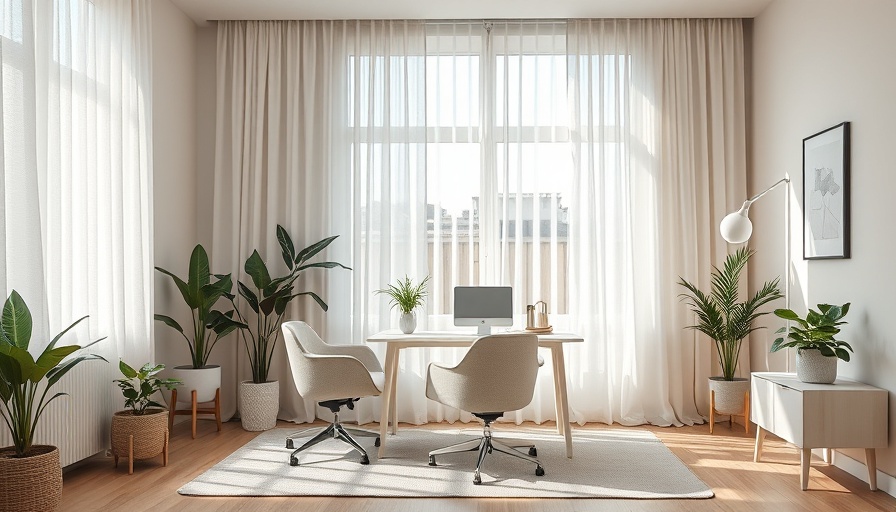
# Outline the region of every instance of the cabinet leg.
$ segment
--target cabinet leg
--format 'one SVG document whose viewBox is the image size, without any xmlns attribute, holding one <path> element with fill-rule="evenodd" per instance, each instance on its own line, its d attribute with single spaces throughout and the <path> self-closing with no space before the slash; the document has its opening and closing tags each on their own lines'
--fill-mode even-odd
<svg viewBox="0 0 896 512">
<path fill-rule="evenodd" d="M 803 448 L 800 450 L 801 460 L 801 481 L 800 479 L 801 490 L 808 490 L 809 473 L 811 456 L 811 448 Z"/>
<path fill-rule="evenodd" d="M 709 429 L 710 434 L 714 433 L 713 432 L 715 419 L 714 415 L 715 411 L 714 390 L 711 390 L 710 410 Z"/>
<path fill-rule="evenodd" d="M 874 448 L 865 448 L 866 464 L 869 475 L 869 482 L 870 490 L 874 491 L 878 490 L 877 484 L 877 480 L 876 457 L 876 453 Z"/>
<path fill-rule="evenodd" d="M 760 462 L 763 447 L 763 443 L 766 433 L 766 432 L 761 426 L 757 425 L 756 434 L 756 439 L 754 449 L 754 462 Z"/>
</svg>

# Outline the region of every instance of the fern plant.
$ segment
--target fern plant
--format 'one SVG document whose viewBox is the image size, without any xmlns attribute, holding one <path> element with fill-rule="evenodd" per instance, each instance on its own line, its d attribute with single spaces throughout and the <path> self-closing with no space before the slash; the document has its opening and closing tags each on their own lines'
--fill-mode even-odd
<svg viewBox="0 0 896 512">
<path fill-rule="evenodd" d="M 403 315 L 411 312 L 416 308 L 422 305 L 427 294 L 426 287 L 430 279 L 429 275 L 418 284 L 414 285 L 412 280 L 407 276 L 403 279 L 398 279 L 396 285 L 388 284 L 387 288 L 378 290 L 374 293 L 387 295 L 390 299 L 391 308 L 398 308 Z"/>
<path fill-rule="evenodd" d="M 703 292 L 694 285 L 680 277 L 679 284 L 688 290 L 680 295 L 682 299 L 696 315 L 697 323 L 687 328 L 700 331 L 713 340 L 719 353 L 719 360 L 724 380 L 731 381 L 734 377 L 743 340 L 752 332 L 760 328 L 753 326 L 754 321 L 769 311 L 760 312 L 759 309 L 766 304 L 783 297 L 778 287 L 779 278 L 765 282 L 761 289 L 745 301 L 739 301 L 740 275 L 755 251 L 744 247 L 727 256 L 723 268 L 713 267 L 711 274 L 711 288 L 709 292 Z"/>
</svg>

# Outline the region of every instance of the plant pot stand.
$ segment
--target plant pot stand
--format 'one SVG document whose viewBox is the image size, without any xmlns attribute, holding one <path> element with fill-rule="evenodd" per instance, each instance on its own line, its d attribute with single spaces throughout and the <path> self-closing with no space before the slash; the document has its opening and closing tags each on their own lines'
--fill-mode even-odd
<svg viewBox="0 0 896 512">
<path fill-rule="evenodd" d="M 715 409 L 715 390 L 710 391 L 711 398 L 710 405 L 709 431 L 712 435 L 714 429 L 715 417 L 717 415 L 729 415 L 729 428 L 733 428 L 733 417 L 738 416 L 743 416 L 745 431 L 749 435 L 750 413 L 750 395 L 749 391 L 744 393 L 744 406 L 742 414 L 728 413 L 721 413 Z"/>
<path fill-rule="evenodd" d="M 169 415 L 169 431 L 173 430 L 174 418 L 178 415 L 191 415 L 192 419 L 192 437 L 194 440 L 196 436 L 197 414 L 203 414 L 214 415 L 217 426 L 217 431 L 221 432 L 222 428 L 220 409 L 220 388 L 215 389 L 214 408 L 197 408 L 197 393 L 195 389 L 191 391 L 191 409 L 177 409 L 177 387 L 171 391 L 171 405 Z"/>
</svg>

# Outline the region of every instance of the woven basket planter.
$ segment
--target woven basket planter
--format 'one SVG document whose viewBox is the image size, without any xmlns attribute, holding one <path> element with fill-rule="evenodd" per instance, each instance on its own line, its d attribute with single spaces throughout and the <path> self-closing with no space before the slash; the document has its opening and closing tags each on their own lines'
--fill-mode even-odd
<svg viewBox="0 0 896 512">
<path fill-rule="evenodd" d="M 168 411 L 161 409 L 154 409 L 143 415 L 136 415 L 130 410 L 116 412 L 113 416 L 111 431 L 111 444 L 116 466 L 120 457 L 128 457 L 129 465 L 129 474 L 133 474 L 133 461 L 151 458 L 163 454 L 163 465 L 167 467 L 168 443 Z"/>
<path fill-rule="evenodd" d="M 243 381 L 240 385 L 239 408 L 242 426 L 246 431 L 261 431 L 268 430 L 276 426 L 277 415 L 279 411 L 279 381 L 273 381 L 257 384 L 250 381 Z"/>
<path fill-rule="evenodd" d="M 55 510 L 61 501 L 63 481 L 58 449 L 54 446 L 34 445 L 32 449 L 33 456 L 22 458 L 14 458 L 14 448 L 10 447 L 0 449 L 0 512 L 43 512 Z"/>
</svg>

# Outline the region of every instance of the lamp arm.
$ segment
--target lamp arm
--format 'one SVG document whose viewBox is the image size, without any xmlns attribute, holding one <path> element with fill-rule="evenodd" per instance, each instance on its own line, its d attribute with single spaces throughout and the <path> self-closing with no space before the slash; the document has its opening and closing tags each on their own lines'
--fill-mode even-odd
<svg viewBox="0 0 896 512">
<path fill-rule="evenodd" d="M 764 195 L 772 190 L 782 183 L 789 183 L 790 181 L 789 175 L 784 177 L 769 187 L 765 190 L 746 200 L 746 202 L 752 203 L 760 198 Z"/>
</svg>

